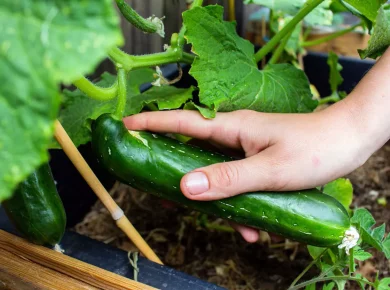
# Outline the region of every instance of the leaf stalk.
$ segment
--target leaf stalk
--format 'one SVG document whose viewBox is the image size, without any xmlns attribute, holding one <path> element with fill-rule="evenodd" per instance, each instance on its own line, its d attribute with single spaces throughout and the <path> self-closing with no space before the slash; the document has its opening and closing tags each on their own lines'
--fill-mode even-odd
<svg viewBox="0 0 390 290">
<path fill-rule="evenodd" d="M 256 62 L 258 62 L 264 58 L 289 32 L 293 30 L 298 23 L 308 14 L 315 8 L 325 0 L 308 0 L 305 4 L 299 11 L 291 20 L 265 45 L 258 51 L 256 52 L 255 57 Z"/>
<path fill-rule="evenodd" d="M 84 93 L 89 97 L 96 100 L 103 101 L 109 100 L 115 98 L 117 94 L 117 89 L 118 89 L 117 85 L 118 83 L 116 80 L 112 85 L 112 86 L 106 88 L 100 87 L 94 84 L 86 78 L 84 77 L 83 77 L 79 79 L 73 82 L 73 83 L 78 89 Z"/>
</svg>

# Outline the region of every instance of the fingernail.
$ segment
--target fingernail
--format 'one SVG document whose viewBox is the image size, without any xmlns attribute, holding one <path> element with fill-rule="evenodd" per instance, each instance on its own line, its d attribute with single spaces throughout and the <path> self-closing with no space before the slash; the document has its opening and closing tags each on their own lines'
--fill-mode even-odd
<svg viewBox="0 0 390 290">
<path fill-rule="evenodd" d="M 197 195 L 202 193 L 208 190 L 209 188 L 209 182 L 207 176 L 202 172 L 194 172 L 187 175 L 185 181 L 185 185 L 188 191 L 191 195 Z"/>
</svg>

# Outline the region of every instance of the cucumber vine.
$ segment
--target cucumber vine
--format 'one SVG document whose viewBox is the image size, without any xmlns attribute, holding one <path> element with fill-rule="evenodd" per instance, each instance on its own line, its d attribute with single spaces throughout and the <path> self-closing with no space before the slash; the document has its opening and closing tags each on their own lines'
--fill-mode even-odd
<svg viewBox="0 0 390 290">
<path fill-rule="evenodd" d="M 239 37 L 234 24 L 223 20 L 223 8 L 217 5 L 203 6 L 203 0 L 194 0 L 188 10 L 183 13 L 183 25 L 179 31 L 172 34 L 169 45 L 165 45 L 162 52 L 143 55 L 131 55 L 120 49 L 123 39 L 119 27 L 119 18 L 109 0 L 97 1 L 90 5 L 78 0 L 60 1 L 20 1 L 4 0 L 0 6 L 0 24 L 5 30 L 0 36 L 0 79 L 5 80 L 0 90 L 0 129 L 0 159 L 4 161 L 0 173 L 0 201 L 9 198 L 18 184 L 48 159 L 47 148 L 57 147 L 51 143 L 54 128 L 53 123 L 58 117 L 76 146 L 90 142 L 89 121 L 97 119 L 102 113 L 112 113 L 119 119 L 126 115 L 136 114 L 143 110 L 185 109 L 198 110 L 205 118 L 213 118 L 218 111 L 231 111 L 246 109 L 272 113 L 310 113 L 320 104 L 339 101 L 345 94 L 337 90 L 342 81 L 337 55 L 329 53 L 331 95 L 319 100 L 313 99 L 308 80 L 297 60 L 306 47 L 326 42 L 361 27 L 373 34 L 366 50 L 359 50 L 361 58 L 380 56 L 390 44 L 390 40 L 380 33 L 390 32 L 390 6 L 378 0 L 350 0 L 328 1 L 324 0 L 286 1 L 244 0 L 244 2 L 262 4 L 270 8 L 269 24 L 272 37 L 256 52 L 250 42 Z M 314 261 L 293 281 L 289 289 L 300 289 L 309 285 L 332 282 L 324 285 L 324 289 L 344 289 L 346 281 L 351 281 L 380 290 L 389 289 L 389 278 L 371 281 L 356 274 L 356 259 L 361 261 L 370 257 L 366 249 L 375 248 L 390 258 L 390 235 L 385 236 L 384 226 L 372 229 L 375 222 L 370 214 L 363 210 L 354 210 L 351 221 L 360 233 L 358 245 L 346 253 L 344 249 L 334 248 L 326 249 L 307 247 Z M 337 2 L 346 10 L 360 17 L 362 22 L 311 42 L 305 39 L 310 28 L 304 31 L 302 22 L 311 26 L 320 19 L 329 22 L 328 16 L 332 14 L 329 8 L 330 2 Z M 197 87 L 181 89 L 170 86 L 171 82 L 155 81 L 153 68 L 168 64 L 181 64 L 191 65 L 190 74 L 197 82 Z M 145 19 L 123 0 L 115 0 L 116 5 L 126 20 L 145 33 L 156 33 L 164 37 L 164 19 L 153 16 Z M 116 76 L 104 72 L 99 82 L 93 83 L 83 76 L 93 71 L 98 62 L 108 57 L 118 70 Z M 317 266 L 321 272 L 317 278 L 298 283 L 312 266 Z M 258 63 L 265 60 L 268 55 L 272 55 L 264 70 L 258 70 Z M 59 91 L 60 84 L 72 84 L 78 89 Z M 140 91 L 140 85 L 153 83 L 152 87 L 145 92 Z M 185 44 L 192 45 L 192 52 L 185 51 Z M 2 125 L 8 123 L 16 124 L 12 128 Z M 26 53 L 25 47 L 31 47 L 31 52 Z M 31 40 L 42 39 L 31 45 Z M 60 93 L 64 99 L 61 108 Z M 176 135 L 183 140 L 188 140 L 183 136 Z M 18 27 L 9 24 L 20 23 Z M 37 9 L 31 10 L 33 4 Z"/>
</svg>

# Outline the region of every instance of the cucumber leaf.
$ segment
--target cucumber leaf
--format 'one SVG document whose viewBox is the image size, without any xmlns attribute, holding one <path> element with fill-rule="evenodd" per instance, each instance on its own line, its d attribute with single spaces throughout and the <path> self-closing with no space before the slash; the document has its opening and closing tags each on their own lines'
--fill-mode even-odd
<svg viewBox="0 0 390 290">
<path fill-rule="evenodd" d="M 191 101 L 185 104 L 183 109 L 186 110 L 198 110 L 205 118 L 210 119 L 214 118 L 216 116 L 216 112 L 213 110 L 206 107 L 203 107 L 198 105 Z"/>
<path fill-rule="evenodd" d="M 58 118 L 68 134 L 76 146 L 84 144 L 90 141 L 91 136 L 90 127 L 90 120 L 96 120 L 101 114 L 108 113 L 115 111 L 117 100 L 116 98 L 108 101 L 98 101 L 90 98 L 78 89 L 73 91 L 67 90 L 63 91 L 64 100 L 63 105 Z M 154 81 L 154 70 L 150 69 L 140 69 L 138 70 L 130 71 L 128 75 L 127 92 L 128 99 L 136 95 L 140 95 L 140 85 Z M 116 81 L 116 76 L 106 72 L 101 75 L 100 80 L 95 84 L 101 87 L 108 87 Z M 53 147 L 60 148 L 58 144 L 54 142 Z"/>
<path fill-rule="evenodd" d="M 64 90 L 64 104 L 59 116 L 60 121 L 76 146 L 89 142 L 91 137 L 90 124 L 91 120 L 95 120 L 102 114 L 107 113 L 111 113 L 115 110 L 117 103 L 117 99 L 102 101 L 93 100 L 77 89 L 73 91 Z M 153 82 L 155 70 L 145 68 L 132 71 L 129 72 L 127 86 L 127 102 L 125 112 L 126 116 L 138 113 L 143 109 L 146 104 L 152 103 L 157 105 L 160 110 L 169 109 L 177 109 L 188 100 L 192 98 L 192 93 L 195 88 L 193 87 L 183 89 L 170 86 L 152 87 L 143 93 L 139 92 L 142 84 Z M 107 87 L 116 81 L 116 77 L 106 72 L 101 75 L 100 80 L 96 84 L 102 87 Z M 52 147 L 59 148 L 59 146 L 56 142 Z"/>
<path fill-rule="evenodd" d="M 386 2 L 386 0 L 342 0 L 343 3 L 349 10 L 353 10 L 350 12 L 355 12 L 357 11 L 362 15 L 374 23 L 377 16 L 378 11 L 380 8 L 382 4 Z M 350 8 L 352 7 L 353 9 Z"/>
<path fill-rule="evenodd" d="M 375 59 L 383 54 L 390 45 L 390 6 L 387 5 L 380 8 L 376 21 L 375 25 L 373 29 L 374 30 L 368 44 L 367 48 L 363 50 L 358 50 L 361 58 L 364 59 L 368 57 Z"/>
<path fill-rule="evenodd" d="M 154 86 L 145 92 L 137 95 L 130 98 L 127 106 L 126 115 L 130 115 L 139 113 L 145 105 L 150 104 L 156 104 L 159 110 L 177 109 L 181 107 L 185 103 L 192 98 L 192 93 L 196 88 L 192 86 L 189 88 L 177 88 L 173 86 L 162 86 L 158 87 Z"/>
<path fill-rule="evenodd" d="M 186 29 L 185 37 L 193 46 L 192 50 L 197 56 L 190 70 L 190 74 L 198 81 L 200 103 L 217 111 L 232 111 L 242 109 L 249 109 L 264 112 L 292 113 L 313 111 L 317 105 L 317 101 L 313 100 L 308 80 L 304 72 L 289 64 L 269 65 L 269 69 L 262 71 L 258 70 L 254 57 L 254 47 L 250 42 L 239 37 L 236 32 L 234 23 L 222 21 L 223 10 L 222 6 L 207 6 L 205 7 L 197 7 L 183 13 L 183 18 Z"/>
<path fill-rule="evenodd" d="M 323 193 L 324 193 L 333 197 L 336 199 L 348 210 L 352 202 L 353 196 L 353 187 L 349 179 L 340 178 L 327 184 L 323 187 Z"/>
<path fill-rule="evenodd" d="M 111 46 L 123 44 L 123 40 L 118 26 L 119 20 L 110 0 L 100 0 L 92 2 L 75 0 L 63 1 L 26 0 L 22 1 L 2 0 L 0 6 L 0 80 L 2 84 L 0 88 L 0 159 L 2 163 L 0 170 L 0 201 L 10 197 L 15 187 L 40 165 L 48 160 L 47 149 L 52 139 L 55 121 L 60 104 L 58 88 L 61 82 L 70 82 L 81 75 L 92 71 Z"/>
</svg>

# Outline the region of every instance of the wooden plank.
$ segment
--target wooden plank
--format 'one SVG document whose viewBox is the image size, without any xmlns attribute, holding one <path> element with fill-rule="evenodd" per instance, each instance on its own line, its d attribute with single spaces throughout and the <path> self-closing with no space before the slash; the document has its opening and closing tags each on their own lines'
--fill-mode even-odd
<svg viewBox="0 0 390 290">
<path fill-rule="evenodd" d="M 38 289 L 79 290 L 83 289 L 88 290 L 96 290 L 100 288 L 97 288 L 63 274 L 57 272 L 30 261 L 22 258 L 5 250 L 0 249 L 0 289 L 13 289 L 17 290 Z"/>
<path fill-rule="evenodd" d="M 0 248 L 22 258 L 38 264 L 42 266 L 69 276 L 73 278 L 95 287 L 107 290 L 113 290 L 126 289 L 139 290 L 143 289 L 146 290 L 157 289 L 152 287 L 126 278 L 116 274 L 78 260 L 66 255 L 44 247 L 32 244 L 21 238 L 13 235 L 2 230 L 0 230 Z"/>
</svg>

